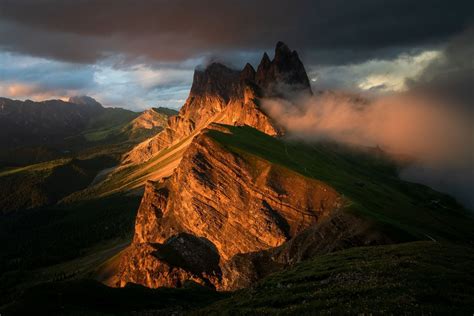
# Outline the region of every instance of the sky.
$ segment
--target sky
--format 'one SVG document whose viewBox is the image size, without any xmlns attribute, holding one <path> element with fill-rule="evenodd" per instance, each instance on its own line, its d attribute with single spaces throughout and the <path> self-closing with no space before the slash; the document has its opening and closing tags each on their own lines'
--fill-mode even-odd
<svg viewBox="0 0 474 316">
<path fill-rule="evenodd" d="M 305 65 L 314 90 L 336 89 L 357 92 L 388 93 L 406 90 L 442 72 L 462 74 L 461 78 L 472 78 L 474 57 L 473 50 L 474 3 L 470 1 L 412 0 L 362 0 L 358 1 L 328 0 L 258 1 L 185 0 L 0 0 L 0 95 L 8 98 L 41 100 L 55 98 L 65 99 L 74 95 L 90 95 L 106 106 L 118 106 L 140 111 L 153 106 L 180 107 L 187 97 L 195 68 L 212 60 L 217 60 L 239 69 L 248 61 L 256 67 L 264 51 L 272 54 L 276 41 L 283 41 L 298 52 Z"/>
</svg>

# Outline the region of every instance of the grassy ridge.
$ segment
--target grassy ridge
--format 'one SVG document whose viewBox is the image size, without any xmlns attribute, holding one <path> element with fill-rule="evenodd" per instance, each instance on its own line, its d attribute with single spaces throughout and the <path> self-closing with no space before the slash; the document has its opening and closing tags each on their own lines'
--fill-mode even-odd
<svg viewBox="0 0 474 316">
<path fill-rule="evenodd" d="M 225 133 L 214 130 L 207 131 L 210 136 L 224 146 L 249 161 L 253 159 L 264 159 L 309 177 L 328 183 L 350 200 L 349 211 L 376 221 L 383 229 L 392 231 L 401 240 L 434 239 L 464 241 L 474 240 L 473 224 L 474 218 L 452 198 L 422 185 L 403 181 L 398 177 L 396 165 L 380 152 L 365 152 L 327 143 L 322 143 L 310 145 L 302 142 L 291 142 L 271 137 L 250 127 L 242 127 L 226 126 L 232 133 Z"/>
<path fill-rule="evenodd" d="M 76 191 L 84 188 L 88 186 L 100 170 L 113 166 L 116 162 L 112 157 L 104 156 L 97 156 L 89 159 L 60 159 L 34 165 L 7 170 L 0 173 L 0 186 L 2 189 L 0 192 L 0 210 L 5 213 L 12 212 L 17 210 L 34 208 L 53 204 L 68 195 Z"/>
</svg>

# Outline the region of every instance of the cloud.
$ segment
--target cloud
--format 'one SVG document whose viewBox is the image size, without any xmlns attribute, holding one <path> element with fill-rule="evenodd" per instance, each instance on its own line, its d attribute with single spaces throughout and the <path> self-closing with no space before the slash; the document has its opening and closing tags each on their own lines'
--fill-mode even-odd
<svg viewBox="0 0 474 316">
<path fill-rule="evenodd" d="M 426 95 L 400 94 L 368 100 L 355 95 L 328 92 L 321 95 L 299 101 L 295 104 L 279 99 L 265 100 L 262 105 L 266 112 L 286 129 L 290 138 L 296 137 L 311 141 L 328 140 L 359 146 L 378 146 L 397 157 L 402 156 L 411 157 L 414 162 L 410 169 L 406 169 L 402 174 L 406 178 L 424 183 L 453 194 L 471 208 L 474 206 L 473 196 L 464 194 L 474 185 L 473 155 L 474 135 L 471 117 L 460 107 L 453 104 L 444 104 Z"/>
<path fill-rule="evenodd" d="M 383 92 L 402 91 L 407 89 L 406 79 L 419 75 L 432 61 L 438 58 L 442 53 L 438 50 L 424 50 L 411 53 L 402 53 L 390 59 L 373 59 L 360 63 L 344 65 L 317 65 L 309 68 L 309 77 L 313 79 L 313 87 L 316 91 L 327 89 L 340 89 L 354 91 L 374 90 L 378 92 Z"/>
<path fill-rule="evenodd" d="M 28 83 L 43 87 L 46 89 L 66 89 L 70 90 L 79 89 L 84 89 L 89 87 L 93 76 L 93 66 L 80 66 L 72 64 L 54 61 L 41 58 L 37 58 L 2 52 L 0 52 L 0 81 L 8 81 Z"/>
<path fill-rule="evenodd" d="M 96 71 L 94 75 L 94 81 L 96 86 L 94 97 L 107 105 L 123 106 L 129 108 L 142 110 L 151 106 L 162 106 L 174 108 L 179 108 L 184 102 L 188 94 L 192 79 L 193 69 L 167 68 L 152 68 L 141 64 L 123 69 L 118 69 L 108 66 L 104 66 L 96 67 Z"/>
<path fill-rule="evenodd" d="M 285 0 L 261 1 L 246 0 L 236 1 L 208 0 L 204 1 L 184 0 L 169 1 L 159 0 L 105 0 L 101 1 L 79 0 L 73 1 L 51 0 L 18 0 L 0 2 L 0 46 L 11 51 L 69 61 L 89 63 L 118 54 L 124 54 L 131 57 L 144 56 L 153 60 L 180 61 L 214 52 L 222 54 L 238 51 L 250 52 L 270 48 L 280 39 L 311 54 L 319 52 L 333 60 L 344 54 L 346 62 L 353 57 L 369 59 L 375 50 L 380 54 L 389 53 L 389 48 L 438 43 L 463 30 L 473 19 L 473 4 L 469 1 L 460 1 L 455 4 L 440 0 L 402 1 L 388 1 L 366 0 L 355 2 L 339 0 L 330 1 L 298 0 L 290 2 Z"/>
<path fill-rule="evenodd" d="M 442 53 L 430 62 L 424 70 L 411 78 L 408 78 L 406 84 L 413 90 L 417 90 L 451 100 L 458 103 L 462 103 L 469 107 L 474 114 L 474 92 L 472 88 L 474 84 L 474 26 L 464 32 L 454 37 L 446 46 Z"/>
<path fill-rule="evenodd" d="M 79 95 L 90 95 L 107 106 L 120 106 L 136 110 L 140 110 L 157 105 L 178 108 L 183 104 L 190 88 L 193 71 L 193 62 L 188 65 L 155 64 L 116 65 L 121 60 L 116 58 L 103 61 L 93 65 L 87 65 L 55 61 L 42 58 L 32 57 L 10 53 L 0 52 L 0 96 L 18 99 L 30 99 L 39 101 L 52 98 L 59 99 L 66 99 L 70 96 Z"/>
</svg>

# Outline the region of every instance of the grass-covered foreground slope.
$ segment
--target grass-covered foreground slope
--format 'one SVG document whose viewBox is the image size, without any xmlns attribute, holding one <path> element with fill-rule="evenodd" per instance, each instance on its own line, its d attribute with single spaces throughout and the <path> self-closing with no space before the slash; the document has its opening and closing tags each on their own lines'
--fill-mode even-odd
<svg viewBox="0 0 474 316">
<path fill-rule="evenodd" d="M 207 130 L 208 135 L 231 151 L 241 156 L 248 162 L 254 161 L 257 168 L 259 160 L 265 160 L 308 177 L 322 181 L 332 186 L 348 200 L 347 211 L 374 221 L 383 230 L 388 232 L 398 240 L 433 240 L 470 241 L 474 240 L 474 233 L 472 229 L 474 222 L 472 215 L 456 202 L 453 198 L 435 191 L 423 185 L 403 181 L 398 177 L 397 166 L 384 154 L 376 150 L 350 148 L 328 143 L 311 144 L 274 138 L 249 127 L 224 126 L 230 132 L 220 131 L 220 128 Z"/>
<path fill-rule="evenodd" d="M 192 137 L 186 137 L 181 141 L 161 151 L 151 159 L 143 163 L 120 166 L 112 172 L 109 173 L 103 180 L 91 186 L 84 190 L 78 191 L 67 198 L 68 201 L 84 200 L 108 196 L 114 194 L 128 192 L 142 188 L 147 180 L 157 180 L 170 175 L 180 162 L 187 147 L 192 142 Z"/>
<path fill-rule="evenodd" d="M 195 286 L 181 289 L 151 289 L 135 286 L 123 288 L 108 288 L 94 281 L 75 281 L 47 283 L 28 290 L 15 303 L 4 307 L 6 314 L 10 312 L 64 314 L 104 314 L 169 315 L 174 314 L 209 315 L 263 315 L 366 314 L 470 314 L 474 305 L 474 279 L 471 273 L 474 268 L 474 251 L 472 247 L 426 241 L 384 246 L 355 248 L 321 256 L 299 264 L 289 270 L 272 275 L 264 279 L 251 288 L 231 293 L 219 293 Z"/>
<path fill-rule="evenodd" d="M 231 298 L 218 302 L 196 314 L 203 315 L 218 314 L 241 315 L 254 315 L 277 314 L 286 315 L 329 314 L 333 315 L 348 314 L 398 314 L 433 315 L 472 314 L 474 306 L 474 278 L 472 274 L 474 267 L 474 248 L 426 241 L 384 246 L 354 248 L 318 257 L 300 264 L 290 270 L 275 274 L 263 280 L 251 288 L 236 292 Z"/>
</svg>

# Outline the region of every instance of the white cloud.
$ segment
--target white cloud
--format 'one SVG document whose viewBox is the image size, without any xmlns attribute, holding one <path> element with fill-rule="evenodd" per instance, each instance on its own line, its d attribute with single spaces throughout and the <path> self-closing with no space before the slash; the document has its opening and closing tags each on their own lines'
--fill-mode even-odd
<svg viewBox="0 0 474 316">
<path fill-rule="evenodd" d="M 405 79 L 415 77 L 421 73 L 432 61 L 443 56 L 440 50 L 427 50 L 414 54 L 402 54 L 391 60 L 380 60 L 376 59 L 357 64 L 330 66 L 313 67 L 310 71 L 309 75 L 313 78 L 318 78 L 317 83 L 314 85 L 316 89 L 339 88 L 350 90 L 377 90 L 382 92 L 401 91 L 406 90 Z"/>
<path fill-rule="evenodd" d="M 106 106 L 118 106 L 136 110 L 142 110 L 156 105 L 178 108 L 184 103 L 192 82 L 194 67 L 200 60 L 190 60 L 183 64 L 161 64 L 148 66 L 144 62 L 132 65 L 122 63 L 116 59 L 103 61 L 94 65 L 85 65 L 61 62 L 40 58 L 8 53 L 0 51 L 0 96 L 23 100 L 30 99 L 38 101 L 51 98 L 60 99 L 66 99 L 70 96 L 81 94 L 90 95 Z"/>
</svg>

